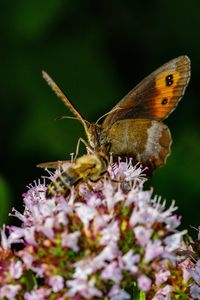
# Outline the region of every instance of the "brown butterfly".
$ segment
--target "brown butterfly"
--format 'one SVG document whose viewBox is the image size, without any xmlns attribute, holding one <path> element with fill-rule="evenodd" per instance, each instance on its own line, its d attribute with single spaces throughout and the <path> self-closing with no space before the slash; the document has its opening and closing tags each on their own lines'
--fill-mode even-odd
<svg viewBox="0 0 200 300">
<path fill-rule="evenodd" d="M 175 108 L 182 97 L 188 84 L 190 77 L 190 59 L 186 56 L 181 56 L 171 60 L 156 70 L 142 81 L 123 98 L 111 111 L 106 114 L 102 123 L 90 123 L 83 117 L 46 72 L 43 72 L 43 76 L 48 83 L 57 95 L 71 111 L 79 121 L 83 124 L 88 141 L 89 147 L 93 153 L 103 153 L 107 154 L 112 153 L 113 157 L 120 156 L 133 157 L 135 162 L 139 162 L 143 165 L 148 167 L 151 172 L 165 163 L 166 159 L 170 152 L 170 148 L 172 141 L 170 132 L 167 126 L 163 122 Z M 48 163 L 39 165 L 48 167 Z"/>
</svg>

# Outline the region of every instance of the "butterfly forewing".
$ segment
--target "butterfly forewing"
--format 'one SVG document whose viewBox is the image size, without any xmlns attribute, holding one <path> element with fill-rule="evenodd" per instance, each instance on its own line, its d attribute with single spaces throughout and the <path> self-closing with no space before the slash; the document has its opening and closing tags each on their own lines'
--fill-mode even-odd
<svg viewBox="0 0 200 300">
<path fill-rule="evenodd" d="M 102 125 L 104 128 L 111 127 L 117 120 L 126 119 L 134 119 L 138 118 L 142 119 L 162 120 L 168 117 L 168 116 L 174 109 L 183 95 L 190 78 L 190 59 L 186 56 L 181 56 L 170 61 L 159 68 L 147 77 L 125 96 L 111 111 L 105 119 Z"/>
</svg>

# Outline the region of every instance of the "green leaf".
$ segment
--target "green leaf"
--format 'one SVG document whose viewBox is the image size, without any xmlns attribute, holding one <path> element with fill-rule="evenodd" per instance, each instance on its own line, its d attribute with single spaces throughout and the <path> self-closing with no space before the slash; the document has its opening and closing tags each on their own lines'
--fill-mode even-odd
<svg viewBox="0 0 200 300">
<path fill-rule="evenodd" d="M 144 291 L 138 291 L 137 295 L 135 292 L 133 297 L 132 300 L 146 300 L 146 296 Z"/>
<path fill-rule="evenodd" d="M 139 300 L 145 300 L 146 298 L 145 292 L 144 291 L 140 291 L 139 298 Z"/>
</svg>

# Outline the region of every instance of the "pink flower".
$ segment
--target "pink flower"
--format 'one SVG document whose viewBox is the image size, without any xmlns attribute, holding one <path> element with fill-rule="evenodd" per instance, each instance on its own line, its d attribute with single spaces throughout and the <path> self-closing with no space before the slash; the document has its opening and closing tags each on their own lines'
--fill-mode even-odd
<svg viewBox="0 0 200 300">
<path fill-rule="evenodd" d="M 145 254 L 145 258 L 146 262 L 149 262 L 158 256 L 160 256 L 164 251 L 164 247 L 162 245 L 161 240 L 156 240 L 154 241 L 149 241 L 146 248 Z"/>
<path fill-rule="evenodd" d="M 6 227 L 5 229 L 5 225 L 3 225 L 3 229 L 1 231 L 1 244 L 4 250 L 8 250 L 10 247 L 9 239 L 7 237 L 5 231 Z"/>
<path fill-rule="evenodd" d="M 145 275 L 140 275 L 137 281 L 138 282 L 138 286 L 141 290 L 145 291 L 149 291 L 151 287 L 152 282 L 150 278 Z"/>
<path fill-rule="evenodd" d="M 96 209 L 85 204 L 81 203 L 77 203 L 75 209 L 77 214 L 83 223 L 86 228 L 88 227 L 89 223 L 94 217 L 97 213 Z"/>
<path fill-rule="evenodd" d="M 25 228 L 24 235 L 24 237 L 26 241 L 29 245 L 37 245 L 37 243 L 35 239 L 35 228 L 34 226 L 32 227 Z"/>
<path fill-rule="evenodd" d="M 133 297 L 138 297 L 137 288 L 145 292 L 146 297 L 159 300 L 170 299 L 172 291 L 174 297 L 178 297 L 178 288 L 184 288 L 185 294 L 188 293 L 188 287 L 181 275 L 188 266 L 179 265 L 175 251 L 183 245 L 182 238 L 185 231 L 181 232 L 175 231 L 180 222 L 180 218 L 172 214 L 176 208 L 173 201 L 168 210 L 159 197 L 152 197 L 152 191 L 143 191 L 144 180 L 141 168 L 133 167 L 130 159 L 128 163 L 120 162 L 109 168 L 112 180 L 108 174 L 96 183 L 82 183 L 70 188 L 70 195 L 65 198 L 58 194 L 51 199 L 46 200 L 45 195 L 46 186 L 39 184 L 31 187 L 24 196 L 25 210 L 23 215 L 14 210 L 14 215 L 22 221 L 22 227 L 9 226 L 5 234 L 5 225 L 1 233 L 1 243 L 4 248 L 0 253 L 0 278 L 11 294 L 11 299 L 15 299 L 15 290 L 18 285 L 20 292 L 19 296 L 26 300 L 39 300 L 48 299 L 52 297 L 56 299 L 103 299 L 108 296 L 110 300 L 121 300 L 130 299 L 134 291 Z M 198 293 L 199 275 L 199 262 L 190 274 L 195 282 L 191 289 L 191 293 Z M 28 291 L 25 283 L 27 274 L 31 274 L 33 281 L 38 283 Z M 14 243 L 21 243 L 21 250 L 12 251 L 13 247 L 9 247 Z M 171 279 L 171 274 L 178 274 L 178 278 Z M 136 287 L 131 291 L 131 284 Z M 7 284 L 15 282 L 16 286 Z M 5 293 L 5 290 L 0 289 L 1 293 Z M 20 287 L 23 281 L 23 288 Z"/>
<path fill-rule="evenodd" d="M 115 284 L 111 289 L 108 296 L 109 296 L 109 300 L 125 300 L 130 299 L 130 296 L 125 290 L 121 289 L 119 285 L 117 284 Z"/>
<path fill-rule="evenodd" d="M 200 260 L 198 260 L 196 264 L 195 269 L 190 271 L 191 274 L 193 278 L 199 286 L 200 284 Z"/>
<path fill-rule="evenodd" d="M 116 283 L 119 283 L 121 280 L 123 276 L 122 275 L 122 271 L 119 267 L 117 261 L 114 261 L 112 262 L 105 267 L 102 272 L 101 275 L 103 279 L 108 280 L 108 279 L 112 280 Z"/>
<path fill-rule="evenodd" d="M 73 278 L 79 279 L 82 280 L 87 280 L 88 276 L 92 274 L 97 268 L 96 264 L 94 263 L 94 259 L 88 256 L 88 257 L 82 259 L 73 264 L 73 267 L 75 267 L 75 270 L 73 274 Z"/>
<path fill-rule="evenodd" d="M 158 220 L 160 212 L 159 214 L 159 211 L 157 209 L 150 206 L 144 203 L 139 203 L 137 204 L 141 205 L 138 209 L 134 209 L 131 216 L 130 220 L 130 224 L 133 228 L 136 224 L 143 224 L 147 226 L 149 228 Z"/>
<path fill-rule="evenodd" d="M 135 165 L 133 165 L 133 161 L 131 157 L 129 160 L 128 158 L 126 162 L 121 161 L 119 157 L 118 163 L 115 163 L 111 165 L 108 167 L 108 171 L 112 179 L 114 179 L 120 181 L 124 180 L 125 181 L 130 182 L 134 180 L 137 180 L 138 184 L 141 181 L 146 179 L 144 174 L 145 168 L 142 168 L 139 163 Z"/>
<path fill-rule="evenodd" d="M 62 235 L 62 246 L 65 247 L 71 248 L 73 251 L 77 252 L 79 249 L 79 247 L 77 243 L 78 243 L 78 239 L 81 235 L 81 232 L 79 231 L 78 231 L 71 233 L 63 232 Z"/>
<path fill-rule="evenodd" d="M 101 205 L 101 199 L 94 193 L 93 193 L 88 197 L 87 202 L 87 204 L 90 206 L 95 208 L 96 207 L 97 207 Z"/>
<path fill-rule="evenodd" d="M 116 222 L 111 222 L 111 223 L 107 225 L 107 227 L 102 230 L 101 233 L 102 236 L 100 241 L 100 245 L 106 245 L 112 242 L 114 243 L 118 241 L 120 235 L 118 221 L 114 221 Z"/>
<path fill-rule="evenodd" d="M 166 281 L 167 281 L 168 278 L 171 274 L 169 270 L 163 271 L 164 270 L 160 270 L 159 272 L 155 274 L 156 280 L 156 285 L 159 286 Z"/>
<path fill-rule="evenodd" d="M 110 242 L 99 254 L 95 257 L 94 262 L 97 268 L 104 267 L 106 261 L 111 261 L 116 258 L 119 253 L 119 251 L 118 247 L 116 243 Z"/>
<path fill-rule="evenodd" d="M 86 280 L 68 280 L 66 283 L 67 287 L 69 287 L 69 291 L 67 293 L 68 297 L 73 297 L 78 293 L 83 297 L 87 299 L 90 299 L 94 297 L 102 297 L 102 292 L 95 287 L 95 280 L 94 278 L 88 281 Z"/>
<path fill-rule="evenodd" d="M 54 291 L 55 293 L 63 289 L 64 285 L 64 280 L 62 276 L 58 275 L 53 275 L 55 276 L 51 276 L 49 279 L 49 282 L 48 282 L 50 286 L 52 286 L 53 293 Z"/>
<path fill-rule="evenodd" d="M 102 229 L 106 227 L 107 227 L 108 222 L 112 219 L 112 216 L 108 214 L 105 214 L 101 215 L 97 215 L 94 220 L 93 224 L 94 228 L 94 232 L 97 232 Z"/>
<path fill-rule="evenodd" d="M 180 217 L 176 215 L 172 215 L 174 216 L 170 216 L 165 219 L 166 227 L 170 230 L 176 229 L 181 223 L 181 217 Z"/>
<path fill-rule="evenodd" d="M 172 234 L 170 236 L 166 237 L 164 241 L 166 245 L 165 250 L 169 252 L 171 252 L 178 249 L 179 248 L 180 248 L 181 243 L 183 239 L 183 234 L 184 236 L 187 232 L 187 230 L 183 230 L 183 231 Z"/>
<path fill-rule="evenodd" d="M 122 258 L 122 260 L 124 264 L 123 268 L 126 270 L 128 270 L 132 273 L 134 274 L 135 273 L 138 271 L 138 266 L 135 264 L 138 263 L 140 260 L 140 255 L 138 254 L 133 254 L 133 250 L 129 250 Z"/>
<path fill-rule="evenodd" d="M 199 286 L 196 284 L 195 284 L 191 286 L 190 289 L 190 293 L 194 300 L 195 299 L 200 299 L 200 286 Z"/>
<path fill-rule="evenodd" d="M 45 220 L 43 225 L 41 225 L 40 229 L 49 239 L 53 239 L 54 235 L 53 226 L 54 228 L 54 223 L 55 219 L 52 217 L 47 217 Z"/>
<path fill-rule="evenodd" d="M 182 270 L 183 276 L 183 282 L 186 283 L 187 283 L 190 278 L 191 278 L 190 267 L 191 262 L 190 258 L 188 258 L 182 261 L 182 262 L 178 264 L 179 268 Z"/>
<path fill-rule="evenodd" d="M 23 238 L 24 236 L 25 230 L 24 228 L 20 228 L 15 226 L 10 226 L 9 229 L 10 234 L 8 238 L 9 244 L 17 243 L 21 243 L 23 242 Z"/>
<path fill-rule="evenodd" d="M 0 288 L 0 299 L 7 298 L 5 299 L 11 300 L 15 300 L 16 298 L 17 293 L 21 290 L 21 286 L 20 285 L 6 284 L 4 286 Z"/>
<path fill-rule="evenodd" d="M 23 270 L 21 261 L 15 261 L 17 262 L 12 261 L 10 265 L 10 267 L 9 271 L 12 278 L 17 279 L 21 277 L 22 276 L 22 272 Z"/>
<path fill-rule="evenodd" d="M 59 226 L 62 225 L 67 226 L 68 222 L 67 216 L 65 211 L 61 211 L 56 215 L 55 226 L 57 228 L 61 227 Z"/>
<path fill-rule="evenodd" d="M 46 288 L 38 288 L 40 289 L 29 291 L 31 292 L 26 292 L 24 296 L 24 299 L 27 300 L 44 300 L 48 299 L 47 297 L 51 294 L 51 290 Z"/>
<path fill-rule="evenodd" d="M 153 230 L 148 228 L 148 229 L 143 226 L 137 226 L 133 229 L 137 240 L 139 244 L 143 247 L 148 243 L 153 232 Z"/>
<path fill-rule="evenodd" d="M 31 269 L 33 261 L 34 261 L 34 258 L 31 254 L 26 251 L 24 251 L 22 257 L 23 261 L 26 266 L 28 270 Z"/>
<path fill-rule="evenodd" d="M 108 211 L 112 211 L 112 210 L 116 204 L 118 202 L 122 201 L 124 198 L 124 196 L 120 189 L 116 191 L 115 189 L 110 181 L 105 181 L 103 191 L 102 191 L 105 198 L 104 202 L 108 209 Z"/>
<path fill-rule="evenodd" d="M 153 298 L 152 300 L 174 300 L 171 297 L 172 286 L 168 285 L 167 285 L 164 287 L 159 289 L 156 294 Z"/>
</svg>

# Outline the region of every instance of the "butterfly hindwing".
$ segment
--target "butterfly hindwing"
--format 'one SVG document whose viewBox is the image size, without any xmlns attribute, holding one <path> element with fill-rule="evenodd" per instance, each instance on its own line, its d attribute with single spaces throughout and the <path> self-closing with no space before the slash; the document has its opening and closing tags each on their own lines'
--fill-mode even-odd
<svg viewBox="0 0 200 300">
<path fill-rule="evenodd" d="M 170 148 L 172 140 L 170 132 L 167 126 L 161 122 L 153 120 L 143 119 L 130 119 L 128 120 L 120 120 L 115 122 L 111 128 L 107 132 L 107 138 L 110 144 L 110 150 L 113 156 L 132 157 L 135 163 L 139 161 L 143 166 L 147 166 L 149 168 L 150 172 L 157 168 L 165 163 L 166 159 L 170 152 Z"/>
</svg>

